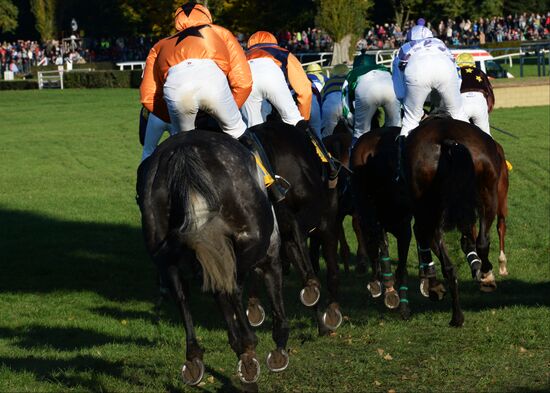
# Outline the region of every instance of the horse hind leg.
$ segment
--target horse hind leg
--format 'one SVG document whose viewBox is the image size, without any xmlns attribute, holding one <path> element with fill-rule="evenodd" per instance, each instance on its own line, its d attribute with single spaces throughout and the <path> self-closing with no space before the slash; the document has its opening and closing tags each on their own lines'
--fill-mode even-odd
<svg viewBox="0 0 550 393">
<path fill-rule="evenodd" d="M 363 275 L 361 274 L 366 274 L 367 266 L 367 254 L 363 236 L 361 228 L 359 223 L 359 219 L 357 214 L 352 215 L 352 224 L 357 241 L 356 266 L 355 270 L 356 274 Z"/>
<path fill-rule="evenodd" d="M 411 313 L 408 298 L 408 275 L 407 268 L 408 252 L 412 235 L 410 225 L 410 223 L 397 234 L 397 240 L 399 263 L 396 272 L 396 281 L 399 293 L 399 309 L 401 316 L 404 320 L 408 320 Z"/>
<path fill-rule="evenodd" d="M 252 327 L 258 327 L 262 325 L 265 320 L 266 314 L 259 297 L 259 290 L 258 286 L 260 281 L 262 278 L 262 272 L 257 269 L 253 269 L 250 275 L 249 297 L 246 312 L 247 317 L 249 322 Z"/>
<path fill-rule="evenodd" d="M 495 209 L 492 209 L 491 204 L 486 204 L 480 219 L 480 229 L 476 244 L 478 252 L 482 262 L 481 269 L 480 286 L 480 290 L 484 292 L 491 292 L 495 291 L 497 287 L 495 278 L 492 269 L 492 265 L 489 259 L 490 241 L 489 231 L 495 216 Z"/>
<path fill-rule="evenodd" d="M 461 327 L 464 322 L 464 316 L 460 306 L 458 288 L 458 283 L 456 269 L 450 260 L 443 240 L 443 236 L 441 230 L 437 230 L 434 239 L 435 246 L 438 250 L 438 252 L 441 256 L 440 260 L 443 272 L 449 286 L 452 298 L 452 318 L 449 325 L 456 327 Z"/>
<path fill-rule="evenodd" d="M 257 343 L 257 339 L 254 333 L 249 326 L 244 310 L 241 303 L 241 290 L 239 286 L 232 294 L 218 292 L 214 295 L 227 323 L 229 343 L 231 347 L 239 359 L 237 365 L 237 373 L 242 383 L 249 385 L 256 384 L 260 374 L 260 364 L 257 359 L 255 350 Z"/>
<path fill-rule="evenodd" d="M 500 252 L 499 253 L 499 274 L 502 276 L 508 276 L 507 262 L 507 258 L 505 252 L 505 237 L 507 228 L 506 223 L 506 219 L 503 215 L 499 215 L 497 221 L 497 228 L 499 239 Z"/>
<path fill-rule="evenodd" d="M 273 372 L 279 372 L 283 371 L 288 367 L 289 361 L 289 356 L 286 350 L 289 334 L 289 327 L 284 308 L 282 293 L 282 271 L 281 266 L 277 258 L 269 258 L 264 272 L 265 283 L 268 296 L 270 298 L 273 316 L 272 338 L 276 345 L 276 349 L 269 352 L 266 359 L 267 367 Z"/>
<path fill-rule="evenodd" d="M 184 323 L 186 335 L 186 361 L 181 370 L 181 375 L 184 382 L 189 385 L 194 386 L 200 383 L 204 374 L 203 355 L 204 351 L 199 345 L 195 333 L 189 306 L 185 294 L 184 283 L 182 283 L 178 267 L 175 265 L 166 266 L 160 265 L 161 277 L 165 277 L 171 292 L 176 302 Z"/>
</svg>

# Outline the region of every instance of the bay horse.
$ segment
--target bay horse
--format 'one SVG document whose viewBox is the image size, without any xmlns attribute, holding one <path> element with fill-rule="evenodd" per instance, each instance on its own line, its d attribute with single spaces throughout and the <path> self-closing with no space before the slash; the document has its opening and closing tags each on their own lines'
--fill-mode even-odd
<svg viewBox="0 0 550 393">
<path fill-rule="evenodd" d="M 435 276 L 435 267 L 431 257 L 432 249 L 440 261 L 452 295 L 452 317 L 450 326 L 463 326 L 464 317 L 460 306 L 456 270 L 449 258 L 443 236 L 444 232 L 456 228 L 462 233 L 461 247 L 466 256 L 472 275 L 482 286 L 495 287 L 495 280 L 489 258 L 490 237 L 489 232 L 499 206 L 498 195 L 499 181 L 505 164 L 493 139 L 474 125 L 446 117 L 432 116 L 423 121 L 406 139 L 404 160 L 406 172 L 406 181 L 409 186 L 415 220 L 414 231 L 417 242 L 421 266 L 429 284 L 429 296 L 433 299 L 441 298 L 442 294 Z M 479 234 L 475 235 L 475 224 L 479 216 Z"/>
<path fill-rule="evenodd" d="M 282 241 L 282 254 L 296 267 L 304 287 L 300 294 L 301 302 L 307 306 L 314 306 L 319 333 L 327 334 L 338 328 L 343 319 L 338 302 L 338 273 L 337 246 L 338 238 L 333 235 L 337 232 L 338 195 L 335 184 L 329 187 L 326 164 L 322 163 L 309 136 L 301 129 L 273 119 L 251 128 L 250 131 L 255 133 L 262 143 L 275 172 L 287 180 L 291 185 L 284 201 L 274 206 Z M 328 306 L 323 313 L 318 302 L 320 294 L 320 282 L 318 278 L 318 266 L 313 266 L 307 244 L 308 238 L 315 239 L 320 242 L 327 265 Z M 249 311 L 258 310 L 259 301 L 256 290 L 253 286 L 250 290 Z M 261 319 L 256 323 L 261 323 Z"/>
<path fill-rule="evenodd" d="M 372 277 L 368 287 L 374 298 L 382 294 L 381 281 L 384 285 L 384 304 L 391 309 L 399 307 L 402 318 L 407 319 L 411 316 L 407 297 L 408 285 L 407 263 L 409 247 L 412 235 L 411 229 L 412 213 L 411 203 L 406 186 L 402 182 L 396 183 L 394 180 L 396 168 L 397 147 L 395 140 L 400 131 L 400 127 L 389 127 L 369 131 L 360 137 L 353 148 L 351 160 L 352 170 L 352 190 L 367 253 L 372 265 Z M 398 256 L 398 264 L 395 281 L 392 271 L 391 260 L 389 256 L 386 232 L 392 233 L 397 238 Z"/>
<path fill-rule="evenodd" d="M 156 151 L 139 166 L 137 177 L 137 200 L 142 216 L 142 227 L 146 248 L 158 270 L 161 284 L 168 287 L 177 305 L 184 323 L 186 335 L 186 360 L 181 372 L 184 383 L 197 386 L 204 374 L 203 355 L 204 351 L 198 343 L 188 302 L 188 285 L 179 271 L 197 264 L 202 268 L 203 290 L 213 293 L 226 321 L 230 345 L 238 358 L 237 370 L 242 383 L 254 384 L 259 377 L 260 367 L 255 350 L 258 340 L 248 324 L 242 303 L 242 285 L 248 273 L 254 269 L 262 270 L 273 311 L 273 337 L 277 348 L 270 352 L 267 359 L 268 368 L 273 371 L 283 371 L 288 365 L 288 355 L 285 350 L 289 333 L 289 329 L 282 298 L 282 269 L 279 257 L 280 237 L 272 206 L 268 199 L 263 180 L 251 153 L 236 140 L 226 134 L 200 130 L 178 133 L 157 146 Z"/>
</svg>

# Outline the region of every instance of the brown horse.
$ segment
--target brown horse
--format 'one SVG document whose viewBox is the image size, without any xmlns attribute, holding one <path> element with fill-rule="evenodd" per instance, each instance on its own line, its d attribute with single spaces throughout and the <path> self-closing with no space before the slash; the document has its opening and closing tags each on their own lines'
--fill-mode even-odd
<svg viewBox="0 0 550 393">
<path fill-rule="evenodd" d="M 424 121 L 407 137 L 404 160 L 406 164 L 407 177 L 405 180 L 409 186 L 415 220 L 414 231 L 417 241 L 422 274 L 427 278 L 429 295 L 434 300 L 441 299 L 444 291 L 441 284 L 435 279 L 435 266 L 432 260 L 430 250 L 434 251 L 441 263 L 443 272 L 450 288 L 453 302 L 451 326 L 462 326 L 464 321 L 458 297 L 458 284 L 456 271 L 448 255 L 443 236 L 444 231 L 456 228 L 462 233 L 461 246 L 470 267 L 472 275 L 485 288 L 492 289 L 496 286 L 489 257 L 490 240 L 489 235 L 490 228 L 499 210 L 503 218 L 506 213 L 506 202 L 499 203 L 499 183 L 502 182 L 501 189 L 505 190 L 507 179 L 501 174 L 506 167 L 503 155 L 492 138 L 477 127 L 465 122 L 439 117 L 430 117 Z M 476 215 L 479 217 L 479 232 L 476 237 L 475 230 Z M 502 218 L 501 237 L 503 241 L 505 224 Z"/>
</svg>

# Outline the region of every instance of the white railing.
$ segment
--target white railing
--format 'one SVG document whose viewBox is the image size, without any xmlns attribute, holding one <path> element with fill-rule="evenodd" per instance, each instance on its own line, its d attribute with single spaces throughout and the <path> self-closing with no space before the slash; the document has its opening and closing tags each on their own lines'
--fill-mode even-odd
<svg viewBox="0 0 550 393">
<path fill-rule="evenodd" d="M 92 68 L 72 70 L 64 70 L 60 65 L 61 69 L 54 71 L 38 71 L 38 81 L 39 89 L 48 88 L 60 88 L 62 91 L 64 88 L 64 82 L 63 78 L 65 73 L 90 72 L 94 70 Z"/>
<path fill-rule="evenodd" d="M 134 67 L 139 67 L 143 70 L 145 67 L 145 61 L 129 61 L 127 62 L 120 62 L 115 64 L 119 67 L 119 71 L 120 69 L 121 71 L 125 69 L 125 67 L 130 67 L 130 70 L 134 70 Z"/>
<path fill-rule="evenodd" d="M 59 70 L 55 71 L 38 71 L 38 81 L 39 89 L 43 89 L 45 87 L 59 87 L 62 91 L 64 87 L 63 84 L 63 76 L 64 70 Z M 59 86 L 50 86 L 53 84 Z"/>
</svg>

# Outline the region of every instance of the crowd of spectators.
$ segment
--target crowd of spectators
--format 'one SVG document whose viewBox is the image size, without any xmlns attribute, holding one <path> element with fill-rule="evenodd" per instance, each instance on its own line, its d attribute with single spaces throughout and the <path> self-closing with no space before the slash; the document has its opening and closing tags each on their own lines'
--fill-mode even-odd
<svg viewBox="0 0 550 393">
<path fill-rule="evenodd" d="M 88 51 L 84 49 L 77 43 L 73 40 L 68 39 L 67 42 L 61 43 L 55 39 L 42 44 L 36 41 L 24 40 L 19 40 L 15 42 L 5 42 L 0 45 L 0 72 L 11 71 L 15 74 L 21 74 L 25 75 L 31 73 L 31 67 L 54 65 L 62 65 L 68 62 L 75 63 L 73 64 L 86 62 L 85 57 L 88 57 Z"/>
<path fill-rule="evenodd" d="M 432 31 L 435 36 L 441 39 L 451 46 L 474 46 L 492 42 L 517 41 L 530 41 L 550 38 L 550 11 L 546 15 L 534 13 L 503 17 L 481 18 L 471 20 L 467 19 L 440 21 L 434 24 L 428 22 L 427 25 Z M 376 25 L 368 30 L 363 38 L 358 41 L 358 49 L 374 50 L 379 49 L 392 49 L 400 47 L 404 41 L 408 30 L 414 25 L 414 21 L 409 21 L 403 28 L 393 23 L 388 23 L 381 25 Z"/>
<path fill-rule="evenodd" d="M 126 38 L 91 38 L 81 39 L 75 36 L 59 41 L 54 40 L 41 44 L 35 41 L 26 41 L 20 40 L 12 43 L 4 42 L 0 47 L 0 71 L 10 70 L 17 74 L 29 74 L 31 66 L 43 66 L 51 64 L 80 63 L 100 61 L 140 61 L 145 59 L 155 40 L 153 37 L 141 36 Z M 546 15 L 533 13 L 502 17 L 440 21 L 436 23 L 426 23 L 435 35 L 451 46 L 465 46 L 480 45 L 491 42 L 550 39 L 550 11 Z M 358 41 L 357 48 L 369 50 L 398 48 L 404 41 L 408 30 L 415 24 L 410 20 L 403 28 L 393 22 L 373 26 L 367 30 L 363 38 Z M 279 44 L 293 52 L 323 52 L 332 50 L 332 39 L 319 28 L 309 28 L 306 30 L 295 32 L 286 31 L 277 33 Z M 246 46 L 247 36 L 238 33 L 237 37 L 242 46 Z"/>
</svg>

